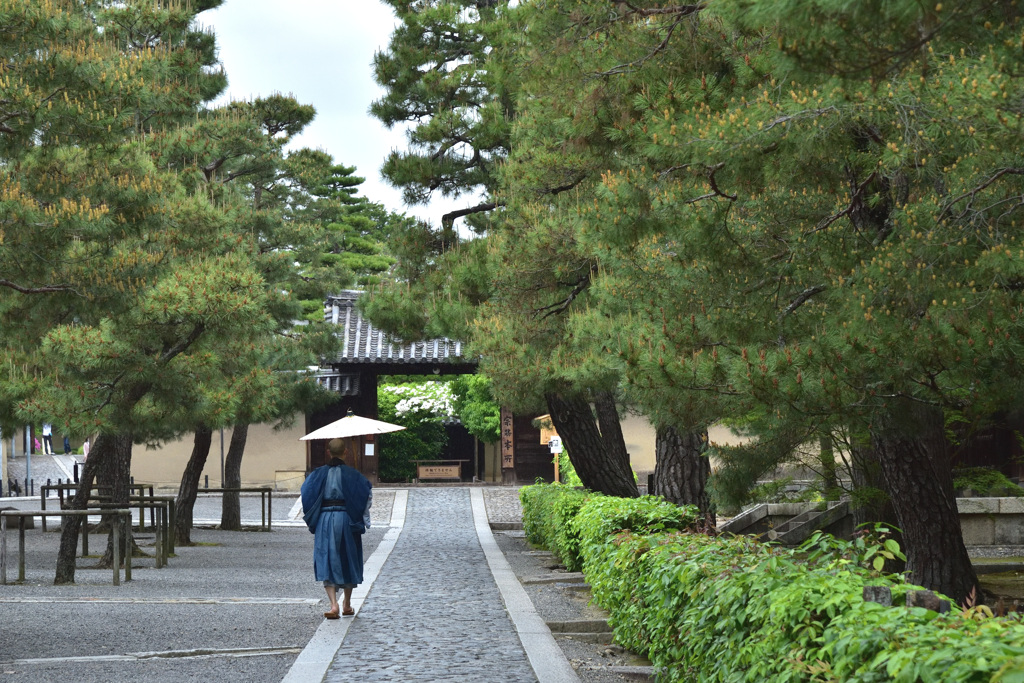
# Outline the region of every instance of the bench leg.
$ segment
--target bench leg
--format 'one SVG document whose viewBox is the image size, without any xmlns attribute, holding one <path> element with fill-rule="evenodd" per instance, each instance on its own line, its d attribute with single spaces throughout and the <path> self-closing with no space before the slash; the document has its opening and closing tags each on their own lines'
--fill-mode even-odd
<svg viewBox="0 0 1024 683">
<path fill-rule="evenodd" d="M 25 578 L 25 517 L 20 515 L 19 520 L 19 565 L 18 578 L 19 582 L 24 582 Z"/>
<path fill-rule="evenodd" d="M 169 558 L 170 555 L 175 553 L 176 546 L 175 543 L 175 536 L 173 528 L 174 522 L 176 515 L 176 502 L 172 500 L 167 501 L 166 520 L 165 520 L 167 531 L 166 537 L 167 541 L 167 552 L 164 556 Z"/>
<path fill-rule="evenodd" d="M 129 513 L 126 520 L 126 546 L 125 569 L 125 581 L 127 582 L 132 580 L 132 568 L 133 542 L 132 523 L 131 514 Z"/>
</svg>

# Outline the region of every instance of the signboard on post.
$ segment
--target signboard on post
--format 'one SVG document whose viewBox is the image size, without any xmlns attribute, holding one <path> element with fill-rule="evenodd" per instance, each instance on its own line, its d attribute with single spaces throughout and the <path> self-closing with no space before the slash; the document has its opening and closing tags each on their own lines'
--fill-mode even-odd
<svg viewBox="0 0 1024 683">
<path fill-rule="evenodd" d="M 558 454 L 563 452 L 563 446 L 560 437 L 556 436 L 552 436 L 548 442 L 549 448 L 553 454 Z"/>
<path fill-rule="evenodd" d="M 500 416 L 501 418 L 501 455 L 502 469 L 514 469 L 514 441 L 513 418 L 512 411 L 502 407 Z"/>
</svg>

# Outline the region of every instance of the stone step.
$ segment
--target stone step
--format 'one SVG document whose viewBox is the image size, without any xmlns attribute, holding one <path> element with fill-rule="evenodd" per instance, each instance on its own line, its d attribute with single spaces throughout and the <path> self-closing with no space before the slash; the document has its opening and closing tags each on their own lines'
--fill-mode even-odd
<svg viewBox="0 0 1024 683">
<path fill-rule="evenodd" d="M 627 680 L 644 681 L 655 681 L 655 672 L 653 666 L 610 666 L 598 669 L 602 671 L 607 671 L 621 676 Z"/>
<path fill-rule="evenodd" d="M 587 580 L 582 571 L 567 571 L 563 573 L 551 573 L 543 575 L 543 577 L 524 577 L 518 582 L 526 586 L 540 584 L 585 584 Z"/>
<path fill-rule="evenodd" d="M 545 622 L 549 629 L 553 633 L 570 633 L 574 634 L 583 633 L 610 633 L 612 630 L 606 619 L 584 619 L 580 620 L 558 621 L 549 621 Z"/>
<path fill-rule="evenodd" d="M 575 640 L 581 642 L 596 644 L 609 645 L 613 643 L 614 633 L 610 632 L 579 632 L 575 633 L 569 632 L 564 633 L 551 633 L 556 639 L 563 638 Z"/>
<path fill-rule="evenodd" d="M 1024 564 L 1011 562 L 988 562 L 984 563 L 977 563 L 973 564 L 976 574 L 981 575 L 1013 571 L 1020 572 L 1024 572 Z"/>
<path fill-rule="evenodd" d="M 523 530 L 523 522 L 489 522 L 490 528 L 495 531 L 500 531 Z"/>
</svg>

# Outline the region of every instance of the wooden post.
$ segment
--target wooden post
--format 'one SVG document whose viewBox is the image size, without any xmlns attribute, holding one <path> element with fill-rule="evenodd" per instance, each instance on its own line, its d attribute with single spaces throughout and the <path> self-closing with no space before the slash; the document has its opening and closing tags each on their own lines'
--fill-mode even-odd
<svg viewBox="0 0 1024 683">
<path fill-rule="evenodd" d="M 0 584 L 7 585 L 7 517 L 0 513 Z"/>
<path fill-rule="evenodd" d="M 82 557 L 86 557 L 88 554 L 88 514 L 83 515 L 81 532 L 82 540 Z"/>
<path fill-rule="evenodd" d="M 113 560 L 113 585 L 120 585 L 120 565 L 121 561 L 120 542 L 120 527 L 123 522 L 123 518 L 121 514 L 114 514 L 112 520 Z"/>
<path fill-rule="evenodd" d="M 46 498 L 45 494 L 47 489 L 44 485 L 41 489 L 41 510 L 46 511 Z M 43 515 L 41 519 L 41 527 L 43 532 L 47 532 L 46 523 L 46 515 Z"/>
<path fill-rule="evenodd" d="M 156 520 L 153 527 L 154 531 L 155 567 L 158 569 L 163 567 L 164 538 L 162 538 L 163 528 L 161 517 L 161 511 L 154 506 L 153 509 L 156 516 Z"/>
<path fill-rule="evenodd" d="M 145 523 L 145 511 L 144 502 L 145 504 L 144 495 L 144 487 L 139 489 L 139 496 L 140 500 L 139 505 L 139 531 L 143 531 Z M 128 522 L 131 522 L 130 518 Z"/>
<path fill-rule="evenodd" d="M 174 499 L 166 500 L 165 521 L 165 527 L 166 531 L 165 536 L 167 540 L 167 551 L 164 557 L 168 557 L 175 552 L 175 535 L 170 527 L 175 517 L 176 507 L 176 503 Z"/>
<path fill-rule="evenodd" d="M 126 546 L 127 552 L 125 560 L 125 582 L 132 581 L 132 565 L 133 543 L 133 535 L 132 530 L 133 528 L 130 509 L 126 516 Z M 140 517 L 142 512 L 140 509 Z"/>
<path fill-rule="evenodd" d="M 268 532 L 272 530 L 272 490 L 267 488 L 267 530 Z"/>
<path fill-rule="evenodd" d="M 19 582 L 23 582 L 25 579 L 25 516 L 21 515 L 19 518 Z"/>
</svg>

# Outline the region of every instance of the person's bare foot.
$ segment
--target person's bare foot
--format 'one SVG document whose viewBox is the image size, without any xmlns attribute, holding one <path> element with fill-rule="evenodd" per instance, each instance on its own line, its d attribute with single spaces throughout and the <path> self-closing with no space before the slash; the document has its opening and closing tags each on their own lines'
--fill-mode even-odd
<svg viewBox="0 0 1024 683">
<path fill-rule="evenodd" d="M 333 604 L 330 610 L 324 613 L 324 617 L 327 619 L 338 619 L 340 616 L 339 609 L 339 605 Z"/>
<path fill-rule="evenodd" d="M 353 616 L 355 613 L 353 608 L 349 605 L 344 607 L 341 612 L 342 616 Z"/>
</svg>

